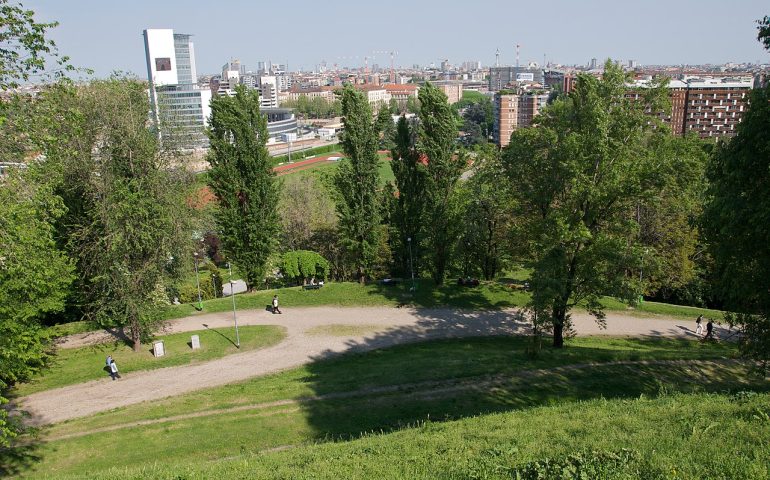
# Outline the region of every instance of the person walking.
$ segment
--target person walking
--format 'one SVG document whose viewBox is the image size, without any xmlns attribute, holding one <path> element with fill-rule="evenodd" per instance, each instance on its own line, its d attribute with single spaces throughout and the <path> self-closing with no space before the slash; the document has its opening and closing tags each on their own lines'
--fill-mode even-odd
<svg viewBox="0 0 770 480">
<path fill-rule="evenodd" d="M 278 307 L 278 298 L 275 294 L 272 300 L 272 313 L 274 314 L 279 313 L 277 314 L 282 314 L 282 313 Z"/>
<path fill-rule="evenodd" d="M 703 340 L 707 340 L 709 339 L 714 340 L 713 333 L 713 319 L 709 319 L 708 323 L 706 325 L 706 334 Z"/>
<path fill-rule="evenodd" d="M 120 374 L 119 373 L 118 368 L 114 360 L 115 359 L 111 359 L 110 368 L 110 374 L 113 381 L 117 378 L 121 378 Z"/>
<path fill-rule="evenodd" d="M 696 335 L 702 335 L 703 331 L 703 324 L 702 326 L 703 315 L 699 315 L 696 320 Z"/>
</svg>

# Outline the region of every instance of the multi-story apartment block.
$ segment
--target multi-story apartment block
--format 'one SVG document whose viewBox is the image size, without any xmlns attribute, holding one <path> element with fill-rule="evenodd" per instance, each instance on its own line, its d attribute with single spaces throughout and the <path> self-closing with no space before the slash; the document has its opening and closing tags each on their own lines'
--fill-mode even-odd
<svg viewBox="0 0 770 480">
<path fill-rule="evenodd" d="M 143 31 L 152 113 L 163 141 L 168 141 L 179 147 L 192 149 L 206 146 L 208 142 L 205 131 L 210 111 L 211 90 L 198 88 L 193 44 L 188 34 L 175 34 L 172 29 L 147 29 Z"/>
<path fill-rule="evenodd" d="M 437 81 L 433 83 L 446 94 L 448 99 L 449 104 L 457 103 L 462 97 L 463 83 L 456 81 Z"/>
<path fill-rule="evenodd" d="M 660 117 L 670 125 L 674 135 L 683 135 L 689 132 L 695 132 L 702 138 L 732 136 L 736 135 L 736 129 L 746 108 L 749 93 L 753 86 L 753 78 L 712 78 L 686 77 L 681 80 L 671 80 L 668 85 L 671 104 L 671 113 Z M 641 81 L 634 84 L 636 86 L 645 86 L 647 81 Z M 633 98 L 638 98 L 639 93 L 628 93 Z"/>
<path fill-rule="evenodd" d="M 501 91 L 495 95 L 494 104 L 495 109 L 494 112 L 495 121 L 493 134 L 495 143 L 500 147 L 504 147 L 509 144 L 511 135 L 516 129 L 527 127 L 531 125 L 533 119 L 547 103 L 548 95 L 544 94 L 517 93 L 510 91 Z"/>
</svg>

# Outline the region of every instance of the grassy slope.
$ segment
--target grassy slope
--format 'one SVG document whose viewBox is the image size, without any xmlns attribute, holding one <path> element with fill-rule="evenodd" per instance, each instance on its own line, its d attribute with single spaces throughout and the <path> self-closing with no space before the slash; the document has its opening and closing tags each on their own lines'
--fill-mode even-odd
<svg viewBox="0 0 770 480">
<path fill-rule="evenodd" d="M 728 395 L 694 394 L 620 400 L 596 400 L 580 403 L 537 408 L 521 412 L 500 413 L 445 423 L 427 423 L 388 435 L 373 435 L 348 443 L 331 443 L 257 455 L 232 451 L 234 458 L 212 462 L 119 469 L 94 475 L 90 478 L 118 479 L 139 478 L 148 480 L 166 478 L 202 479 L 213 478 L 377 478 L 400 479 L 431 478 L 511 478 L 515 468 L 527 462 L 549 458 L 558 460 L 571 453 L 583 451 L 619 452 L 623 448 L 632 449 L 638 459 L 614 468 L 607 464 L 608 478 L 694 479 L 698 478 L 767 479 L 770 454 L 770 422 L 766 421 L 770 403 L 770 395 L 759 395 L 744 400 Z M 578 478 L 570 476 L 547 478 Z"/>
<path fill-rule="evenodd" d="M 711 358 L 733 354 L 731 345 L 704 345 L 686 341 L 579 338 L 563 351 L 545 350 L 534 360 L 524 353 L 529 339 L 504 337 L 437 341 L 333 358 L 279 374 L 122 409 L 55 426 L 46 433 L 55 437 L 146 419 L 163 418 L 184 413 L 203 412 L 205 416 L 54 441 L 41 448 L 43 460 L 38 472 L 42 475 L 57 472 L 94 472 L 116 465 L 136 465 L 150 458 L 173 458 L 175 462 L 198 462 L 288 445 L 297 445 L 332 439 L 354 438 L 368 431 L 389 431 L 429 419 L 449 419 L 596 398 L 635 398 L 642 394 L 654 395 L 662 391 L 719 391 L 732 388 L 770 388 L 769 383 L 751 379 L 745 366 L 734 364 L 714 364 L 704 361 L 700 370 L 690 365 L 605 365 L 569 371 L 549 371 L 520 376 L 520 371 L 594 361 L 633 360 L 679 358 Z M 421 386 L 413 386 L 396 391 L 373 393 L 360 390 L 396 384 L 453 379 L 450 385 L 456 384 L 458 377 L 480 382 L 477 387 L 440 394 L 421 395 Z M 359 391 L 356 395 L 215 414 L 216 410 L 278 400 L 353 391 Z M 111 438 L 120 438 L 120 456 L 112 455 L 100 447 Z M 195 467 L 218 477 L 206 464 Z M 419 457 L 418 440 L 409 455 Z M 503 376 L 489 385 L 489 375 Z M 324 465 L 330 458 L 317 458 L 318 465 Z M 481 432 L 468 432 L 473 439 Z"/>
<path fill-rule="evenodd" d="M 106 356 L 112 355 L 122 373 L 202 362 L 222 357 L 231 354 L 265 347 L 276 344 L 285 337 L 285 329 L 277 326 L 247 326 L 239 328 L 240 349 L 236 349 L 234 331 L 230 328 L 211 329 L 167 335 L 157 338 L 163 340 L 166 353 L 163 357 L 155 358 L 151 352 L 152 345 L 145 345 L 142 350 L 135 352 L 124 342 L 115 342 L 72 349 L 58 349 L 54 365 L 41 377 L 32 383 L 19 385 L 15 393 L 22 396 L 40 391 L 107 377 L 107 373 L 103 370 Z M 201 349 L 192 350 L 188 343 L 193 334 L 200 335 Z"/>
</svg>

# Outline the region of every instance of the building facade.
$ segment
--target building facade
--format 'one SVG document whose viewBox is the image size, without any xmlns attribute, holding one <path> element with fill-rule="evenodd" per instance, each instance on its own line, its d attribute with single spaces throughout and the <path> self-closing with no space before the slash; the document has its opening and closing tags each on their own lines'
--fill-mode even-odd
<svg viewBox="0 0 770 480">
<path fill-rule="evenodd" d="M 501 148 L 507 146 L 510 141 L 511 134 L 518 129 L 531 126 L 533 119 L 547 103 L 548 98 L 548 94 L 535 94 L 506 92 L 504 91 L 495 95 L 494 100 L 494 116 L 495 120 L 494 124 L 493 137 L 496 144 Z"/>
<path fill-rule="evenodd" d="M 198 88 L 193 45 L 189 34 L 175 34 L 172 29 L 146 29 L 143 33 L 147 66 L 152 115 L 162 140 L 179 148 L 194 149 L 207 146 L 208 142 L 205 131 L 210 113 L 211 90 Z"/>
<path fill-rule="evenodd" d="M 503 67 L 490 67 L 489 82 L 488 87 L 490 91 L 496 92 L 504 89 L 508 86 L 520 82 L 543 84 L 544 80 L 543 71 L 539 69 L 531 69 L 523 67 L 518 67 L 507 66 Z"/>
</svg>

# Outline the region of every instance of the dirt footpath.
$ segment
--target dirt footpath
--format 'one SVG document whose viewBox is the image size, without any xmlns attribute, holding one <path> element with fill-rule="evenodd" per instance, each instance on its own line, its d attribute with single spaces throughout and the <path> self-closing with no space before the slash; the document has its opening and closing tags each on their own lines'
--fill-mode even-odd
<svg viewBox="0 0 770 480">
<path fill-rule="evenodd" d="M 204 363 L 138 372 L 121 372 L 123 378 L 115 383 L 106 378 L 37 393 L 19 400 L 20 407 L 32 413 L 31 423 L 42 425 L 90 415 L 115 408 L 239 381 L 283 370 L 349 351 L 363 351 L 398 344 L 436 338 L 523 334 L 530 333 L 531 328 L 515 310 L 471 311 L 448 309 L 422 309 L 381 307 L 341 308 L 337 307 L 293 308 L 287 306 L 282 315 L 274 315 L 264 310 L 238 311 L 238 325 L 281 325 L 287 329 L 287 338 L 279 344 L 260 350 L 236 354 Z M 572 318 L 579 335 L 656 336 L 694 338 L 694 321 L 640 318 L 627 315 L 608 313 L 606 330 L 601 330 L 590 315 L 578 312 Z M 172 321 L 165 331 L 169 333 L 233 326 L 232 312 L 192 316 Z M 61 348 L 71 348 L 105 341 L 112 338 L 107 332 L 74 335 L 61 342 Z M 362 328 L 334 328 L 339 325 L 366 327 Z"/>
</svg>

